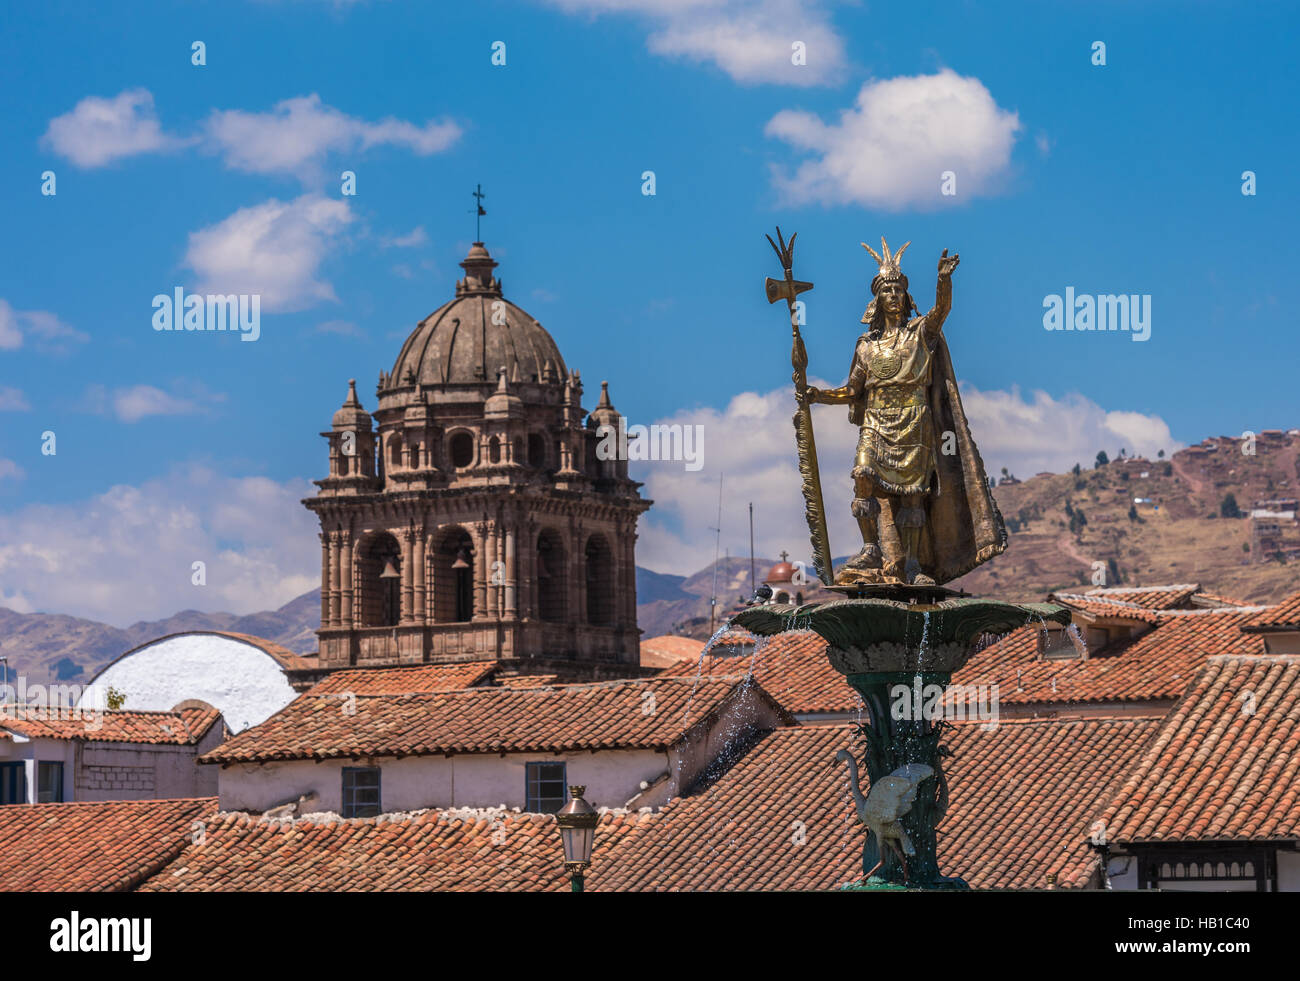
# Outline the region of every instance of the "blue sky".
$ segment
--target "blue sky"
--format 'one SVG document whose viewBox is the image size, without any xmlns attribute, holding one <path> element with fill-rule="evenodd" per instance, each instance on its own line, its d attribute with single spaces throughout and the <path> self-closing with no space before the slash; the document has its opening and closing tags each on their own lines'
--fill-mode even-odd
<svg viewBox="0 0 1300 981">
<path fill-rule="evenodd" d="M 875 265 L 857 243 L 912 240 L 904 265 L 919 305 L 932 302 L 935 259 L 944 247 L 962 254 L 947 333 L 985 463 L 1022 474 L 1089 461 L 1098 449 L 1156 452 L 1216 434 L 1295 426 L 1295 344 L 1282 286 L 1294 277 L 1297 133 L 1288 95 L 1297 13 L 1284 4 L 854 4 L 815 0 L 544 0 L 463 4 L 192 1 L 103 7 L 55 3 L 9 7 L 0 46 L 4 233 L 0 257 L 0 605 L 81 613 L 123 623 L 189 606 L 243 612 L 285 601 L 313 584 L 319 564 L 310 516 L 295 503 L 326 468 L 322 431 L 354 375 L 366 406 L 409 329 L 448 298 L 474 231 L 470 191 L 480 182 L 487 194 L 483 233 L 510 298 L 541 320 L 585 378 L 589 408 L 604 377 L 629 421 L 705 424 L 705 468 L 645 463 L 637 471 L 658 503 L 643 523 L 639 560 L 661 571 L 691 572 L 712 556 L 718 479 L 729 480 L 723 548 L 747 549 L 746 502 L 756 500 L 760 552 L 804 547 L 789 428 L 788 326 L 761 296 L 762 276 L 780 273 L 762 233 L 797 230 L 796 275 L 814 281 L 805 332 L 814 376 L 842 381 Z M 151 297 L 207 284 L 265 296 L 261 339 L 153 332 Z M 1066 290 L 1151 296 L 1151 338 L 1043 330 L 1043 298 Z M 832 467 L 848 455 L 854 434 L 838 409 L 816 414 Z M 188 554 L 211 563 L 207 589 L 190 586 Z M 953 159 L 958 193 L 942 197 L 939 172 Z M 836 519 L 834 550 L 849 551 L 848 521 Z M 357 195 L 340 195 L 341 171 L 357 173 Z M 791 43 L 803 39 L 808 64 L 789 65 Z M 57 433 L 57 455 L 41 455 L 44 431 Z M 1257 195 L 1241 194 L 1244 170 L 1256 172 Z M 205 42 L 207 65 L 191 65 L 193 41 Z M 45 170 L 55 171 L 57 195 L 40 194 Z M 492 65 L 493 42 L 506 42 L 506 65 Z M 643 171 L 655 171 L 655 196 L 642 195 Z M 1097 40 L 1106 43 L 1106 65 L 1091 64 Z"/>
</svg>

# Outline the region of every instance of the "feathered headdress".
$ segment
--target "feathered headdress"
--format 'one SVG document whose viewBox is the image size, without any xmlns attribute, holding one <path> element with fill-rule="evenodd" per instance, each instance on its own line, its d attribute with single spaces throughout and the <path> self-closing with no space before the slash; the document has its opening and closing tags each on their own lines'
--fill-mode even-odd
<svg viewBox="0 0 1300 981">
<path fill-rule="evenodd" d="M 872 279 L 871 290 L 873 295 L 878 291 L 879 284 L 887 280 L 901 280 L 903 289 L 907 290 L 907 277 L 901 273 L 900 264 L 903 254 L 910 244 L 908 240 L 897 252 L 892 254 L 884 237 L 881 238 L 883 257 L 865 243 L 861 243 L 877 262 L 879 266 L 879 273 Z"/>
<path fill-rule="evenodd" d="M 879 270 L 871 282 L 870 287 L 873 298 L 862 319 L 861 323 L 869 323 L 874 319 L 875 305 L 874 298 L 883 282 L 899 282 L 906 295 L 904 317 L 908 315 L 914 306 L 908 290 L 908 278 L 901 272 L 900 263 L 903 254 L 910 244 L 910 240 L 900 247 L 896 253 L 891 253 L 884 236 L 881 237 L 883 257 L 863 241 L 862 245 L 878 263 Z"/>
</svg>

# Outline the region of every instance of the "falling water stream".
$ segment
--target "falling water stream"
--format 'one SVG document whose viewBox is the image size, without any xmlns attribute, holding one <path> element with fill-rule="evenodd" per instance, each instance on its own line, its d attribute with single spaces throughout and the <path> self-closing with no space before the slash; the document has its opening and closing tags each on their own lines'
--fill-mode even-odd
<svg viewBox="0 0 1300 981">
<path fill-rule="evenodd" d="M 705 660 L 726 634 L 736 629 L 728 618 L 714 633 L 704 645 L 697 660 L 696 669 L 684 712 L 683 728 L 689 728 L 691 707 L 703 675 Z M 750 685 L 762 662 L 765 650 L 774 635 L 754 635 L 753 650 L 746 656 L 749 662 L 741 683 L 744 687 Z M 806 617 L 802 623 L 795 609 L 786 616 L 781 633 L 793 632 L 807 629 Z M 716 853 L 718 848 L 716 840 L 717 812 L 713 810 L 713 823 L 710 830 L 709 841 L 710 851 Z M 718 785 L 711 772 L 707 769 L 702 777 L 710 780 L 709 801 L 714 800 L 718 791 Z M 727 731 L 722 742 L 727 745 L 744 733 L 736 731 Z M 724 845 L 731 848 L 737 847 L 739 843 L 733 834 Z M 679 758 L 678 767 L 678 777 L 682 762 Z"/>
</svg>

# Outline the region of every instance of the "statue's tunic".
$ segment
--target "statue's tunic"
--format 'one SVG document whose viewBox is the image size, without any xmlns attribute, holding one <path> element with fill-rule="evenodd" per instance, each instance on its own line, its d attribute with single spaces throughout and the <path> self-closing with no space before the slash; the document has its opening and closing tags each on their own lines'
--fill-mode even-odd
<svg viewBox="0 0 1300 981">
<path fill-rule="evenodd" d="M 940 332 L 925 330 L 925 317 L 917 317 L 895 331 L 866 333 L 859 338 L 849 381 L 861 385 L 863 413 L 853 476 L 870 478 L 880 489 L 893 494 L 920 494 L 930 492 L 937 468 L 936 443 L 929 391 L 932 379 L 933 353 Z"/>
</svg>

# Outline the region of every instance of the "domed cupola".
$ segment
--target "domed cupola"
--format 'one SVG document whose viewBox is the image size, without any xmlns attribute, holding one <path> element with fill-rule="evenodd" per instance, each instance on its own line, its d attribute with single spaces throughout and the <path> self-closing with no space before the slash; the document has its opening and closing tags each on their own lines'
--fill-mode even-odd
<svg viewBox="0 0 1300 981">
<path fill-rule="evenodd" d="M 335 431 L 352 430 L 370 431 L 372 427 L 372 419 L 369 413 L 364 410 L 360 403 L 356 390 L 356 379 L 349 379 L 349 389 L 348 394 L 340 409 L 335 412 L 332 418 L 332 426 Z"/>
<path fill-rule="evenodd" d="M 423 389 L 451 386 L 477 386 L 479 399 L 490 394 L 496 383 L 496 369 L 504 364 L 516 393 L 528 398 L 531 388 L 539 395 L 541 386 L 559 386 L 568 373 L 565 362 L 553 338 L 535 318 L 503 297 L 501 281 L 492 274 L 497 265 L 482 243 L 475 242 L 461 265 L 466 275 L 456 283 L 455 297 L 420 322 L 404 343 L 391 372 L 380 376 L 381 409 L 402 402 L 396 394 L 413 390 L 417 384 Z"/>
<path fill-rule="evenodd" d="M 353 495 L 373 489 L 375 474 L 375 438 L 371 416 L 361 405 L 355 387 L 355 379 L 349 379 L 348 395 L 340 408 L 333 414 L 330 431 L 321 434 L 329 440 L 329 476 L 323 480 L 315 481 L 324 495 Z"/>
<path fill-rule="evenodd" d="M 610 400 L 607 381 L 601 381 L 601 394 L 597 406 L 589 415 L 587 426 L 598 431 L 603 427 L 612 427 L 616 432 L 622 416 L 613 406 Z"/>
<path fill-rule="evenodd" d="M 614 407 L 610 399 L 607 381 L 602 381 L 600 398 L 596 407 L 589 415 L 586 424 L 588 431 L 594 439 L 594 457 L 598 478 L 626 482 L 628 477 L 628 464 L 625 454 L 627 439 L 622 425 L 624 417 Z"/>
</svg>

